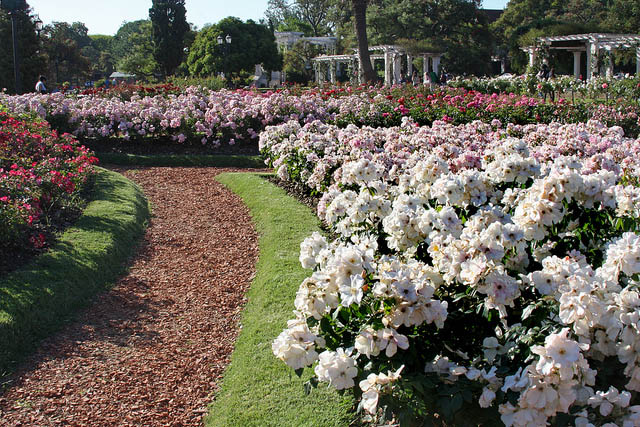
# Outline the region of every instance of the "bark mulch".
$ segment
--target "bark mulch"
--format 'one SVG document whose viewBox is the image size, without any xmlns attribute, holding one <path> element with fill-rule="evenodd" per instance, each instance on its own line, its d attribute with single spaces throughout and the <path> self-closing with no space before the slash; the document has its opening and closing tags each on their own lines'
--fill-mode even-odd
<svg viewBox="0 0 640 427">
<path fill-rule="evenodd" d="M 176 426 L 199 425 L 229 359 L 238 331 L 239 314 L 245 301 L 245 293 L 254 275 L 258 253 L 257 236 L 247 209 L 239 198 L 213 179 L 215 175 L 230 169 L 200 168 L 140 168 L 118 170 L 140 185 L 153 204 L 153 217 L 141 248 L 128 274 L 119 281 L 113 289 L 98 296 L 94 304 L 79 315 L 77 320 L 59 333 L 43 342 L 36 354 L 16 373 L 8 390 L 0 396 L 0 426 Z"/>
</svg>

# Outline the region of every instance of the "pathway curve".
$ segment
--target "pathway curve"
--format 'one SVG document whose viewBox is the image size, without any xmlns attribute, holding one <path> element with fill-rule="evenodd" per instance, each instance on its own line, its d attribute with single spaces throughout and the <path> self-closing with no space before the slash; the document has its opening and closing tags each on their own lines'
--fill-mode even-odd
<svg viewBox="0 0 640 427">
<path fill-rule="evenodd" d="M 200 168 L 140 168 L 120 171 L 140 185 L 153 205 L 153 217 L 142 247 L 129 272 L 112 290 L 97 297 L 93 305 L 80 314 L 78 320 L 42 344 L 37 353 L 21 370 L 13 386 L 0 397 L 0 426 L 176 426 L 199 425 L 226 366 L 238 332 L 238 322 L 246 291 L 254 275 L 258 252 L 257 237 L 248 211 L 239 198 L 213 179 L 215 175 L 230 169 Z"/>
</svg>

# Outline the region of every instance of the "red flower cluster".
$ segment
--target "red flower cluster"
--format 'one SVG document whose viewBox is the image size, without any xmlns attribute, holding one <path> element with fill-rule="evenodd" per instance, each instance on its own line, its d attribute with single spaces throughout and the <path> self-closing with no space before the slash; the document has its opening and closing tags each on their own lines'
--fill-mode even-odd
<svg viewBox="0 0 640 427">
<path fill-rule="evenodd" d="M 9 253 L 19 248 L 30 247 L 41 248 L 46 245 L 47 238 L 64 212 L 77 209 L 81 201 L 79 194 L 83 184 L 92 171 L 91 165 L 97 163 L 97 158 L 69 134 L 58 135 L 46 122 L 16 117 L 0 112 L 0 233 L 3 237 L 0 242 L 0 257 L 9 256 Z"/>
</svg>

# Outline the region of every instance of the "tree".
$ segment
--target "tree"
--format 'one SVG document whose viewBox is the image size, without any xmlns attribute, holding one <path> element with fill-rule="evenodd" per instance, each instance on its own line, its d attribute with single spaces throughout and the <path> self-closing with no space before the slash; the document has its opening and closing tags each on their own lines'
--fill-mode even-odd
<svg viewBox="0 0 640 427">
<path fill-rule="evenodd" d="M 90 35 L 91 41 L 91 49 L 88 53 L 92 64 L 92 71 L 94 78 L 100 75 L 105 77 L 110 75 L 115 69 L 116 61 L 113 52 L 113 44 L 114 36 L 106 35 Z"/>
<path fill-rule="evenodd" d="M 279 31 L 300 31 L 304 33 L 308 36 L 324 36 L 330 34 L 334 27 L 334 23 L 330 18 L 330 12 L 335 3 L 335 0 L 294 0 L 291 4 L 286 0 L 269 0 L 267 10 L 265 14 L 269 23 Z"/>
<path fill-rule="evenodd" d="M 153 44 L 153 54 L 154 58 L 161 68 L 164 77 L 173 74 L 182 61 L 184 53 L 184 42 L 185 36 L 190 29 L 186 19 L 185 0 L 153 0 L 152 6 L 149 10 L 149 16 L 152 24 Z"/>
<path fill-rule="evenodd" d="M 377 75 L 372 66 L 369 52 L 369 48 L 367 36 L 367 27 L 366 18 L 367 0 L 351 0 L 353 10 L 354 22 L 354 28 L 358 43 L 358 54 L 364 77 L 367 82 L 373 82 L 377 80 Z"/>
<path fill-rule="evenodd" d="M 157 72 L 159 67 L 153 56 L 152 26 L 150 20 L 139 20 L 137 21 L 129 22 L 122 25 L 114 37 L 112 44 L 113 54 L 114 58 L 120 58 L 117 62 L 117 70 L 136 75 L 145 78 L 153 77 Z"/>
<path fill-rule="evenodd" d="M 22 82 L 21 91 L 30 91 L 37 80 L 38 75 L 44 73 L 45 61 L 39 50 L 39 42 L 35 27 L 35 22 L 28 4 L 24 2 L 21 8 L 15 12 L 18 26 L 18 43 L 20 59 L 19 64 L 19 70 Z M 13 94 L 15 88 L 14 81 L 13 46 L 12 41 L 12 29 L 11 18 L 6 10 L 0 9 L 0 89 L 5 88 Z"/>
<path fill-rule="evenodd" d="M 90 61 L 88 57 L 84 55 L 82 50 L 91 44 L 91 40 L 88 36 L 88 31 L 86 27 L 83 23 L 78 22 L 71 24 L 64 22 L 54 22 L 50 25 L 47 25 L 43 30 L 43 49 L 48 61 L 49 74 L 55 76 L 55 82 L 60 83 L 68 81 L 76 81 L 87 78 L 90 73 Z"/>
<path fill-rule="evenodd" d="M 197 35 L 191 47 L 187 61 L 190 74 L 197 76 L 210 76 L 216 73 L 227 71 L 233 74 L 237 74 L 241 71 L 253 72 L 256 64 L 262 64 L 265 69 L 271 70 L 280 69 L 283 60 L 278 52 L 273 34 L 267 26 L 258 24 L 251 20 L 244 23 L 237 18 L 228 17 L 213 25 L 205 27 Z M 228 45 L 218 45 L 217 41 L 218 37 L 226 38 L 227 34 L 232 37 L 232 43 Z M 228 47 L 228 52 L 224 51 Z"/>
<path fill-rule="evenodd" d="M 314 45 L 303 40 L 299 41 L 290 49 L 284 54 L 283 65 L 283 70 L 286 74 L 287 81 L 297 83 L 305 84 L 313 79 L 313 69 L 311 65 L 311 59 L 321 54 L 323 50 L 318 46 Z"/>
<path fill-rule="evenodd" d="M 486 16 L 479 8 L 479 0 L 372 0 L 367 13 L 368 30 L 373 44 L 397 44 L 404 45 L 408 43 L 425 48 L 422 52 L 429 51 L 441 52 L 448 71 L 463 73 L 485 74 L 489 71 L 492 43 L 492 39 Z"/>
</svg>

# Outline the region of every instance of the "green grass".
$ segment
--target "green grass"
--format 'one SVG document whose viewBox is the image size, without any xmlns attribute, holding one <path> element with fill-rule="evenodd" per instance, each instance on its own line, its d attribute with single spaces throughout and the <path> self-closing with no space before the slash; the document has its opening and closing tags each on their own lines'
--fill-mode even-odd
<svg viewBox="0 0 640 427">
<path fill-rule="evenodd" d="M 306 369 L 302 379 L 295 376 L 292 370 L 272 355 L 271 343 L 286 326 L 286 322 L 292 317 L 293 303 L 298 286 L 309 273 L 300 266 L 298 259 L 300 242 L 314 231 L 319 229 L 319 222 L 309 209 L 288 196 L 283 190 L 270 183 L 257 174 L 242 173 L 238 174 L 225 173 L 216 178 L 240 196 L 249 208 L 260 237 L 259 245 L 260 253 L 256 275 L 248 294 L 248 302 L 243 312 L 241 333 L 237 341 L 230 365 L 225 373 L 221 389 L 210 408 L 209 416 L 204 420 L 207 426 L 348 426 L 354 416 L 351 411 L 353 400 L 347 395 L 342 396 L 322 385 L 308 396 L 304 395 L 303 384 L 311 375 L 311 369 Z"/>
<path fill-rule="evenodd" d="M 266 168 L 265 164 L 260 156 L 234 155 L 175 155 L 171 154 L 153 155 L 142 155 L 119 153 L 95 153 L 101 163 L 126 166 L 130 165 L 141 166 L 156 166 L 160 167 L 171 166 L 177 167 L 181 166 L 186 167 L 227 167 L 250 168 Z"/>
<path fill-rule="evenodd" d="M 135 184 L 116 173 L 98 167 L 90 201 L 82 215 L 74 225 L 66 230 L 52 248 L 16 271 L 0 279 L 0 377 L 15 367 L 16 363 L 32 350 L 40 339 L 50 334 L 71 318 L 77 310 L 99 291 L 109 287 L 126 268 L 126 261 L 132 254 L 145 228 L 150 212 L 148 203 L 142 192 Z"/>
</svg>

